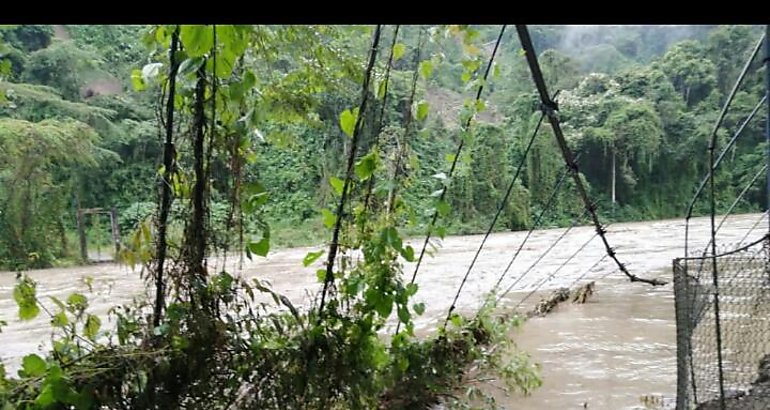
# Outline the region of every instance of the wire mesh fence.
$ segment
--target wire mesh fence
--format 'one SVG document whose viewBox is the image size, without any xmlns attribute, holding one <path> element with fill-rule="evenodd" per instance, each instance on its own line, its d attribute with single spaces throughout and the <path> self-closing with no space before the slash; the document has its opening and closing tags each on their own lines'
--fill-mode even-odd
<svg viewBox="0 0 770 410">
<path fill-rule="evenodd" d="M 675 259 L 673 263 L 677 337 L 677 409 L 770 409 L 770 240 L 766 237 L 741 247 L 721 245 L 716 257 L 700 256 Z M 714 278 L 714 267 L 716 267 L 716 282 Z"/>
</svg>

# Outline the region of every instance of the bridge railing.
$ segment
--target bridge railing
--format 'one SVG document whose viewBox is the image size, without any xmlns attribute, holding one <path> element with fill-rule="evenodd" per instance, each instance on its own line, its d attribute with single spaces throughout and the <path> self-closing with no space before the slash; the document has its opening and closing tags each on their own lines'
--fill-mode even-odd
<svg viewBox="0 0 770 410">
<path fill-rule="evenodd" d="M 677 338 L 677 409 L 690 409 L 697 405 L 699 409 L 720 409 L 724 399 L 726 409 L 745 408 L 746 403 L 756 401 L 758 396 L 765 396 L 761 400 L 770 407 L 770 383 L 761 379 L 770 377 L 770 242 L 766 236 L 747 245 L 722 245 L 717 253 L 716 262 L 717 279 L 715 284 L 713 276 L 714 259 L 710 255 L 675 259 L 673 263 Z M 761 362 L 768 369 L 758 369 Z M 720 373 L 723 387 L 720 387 Z"/>
</svg>

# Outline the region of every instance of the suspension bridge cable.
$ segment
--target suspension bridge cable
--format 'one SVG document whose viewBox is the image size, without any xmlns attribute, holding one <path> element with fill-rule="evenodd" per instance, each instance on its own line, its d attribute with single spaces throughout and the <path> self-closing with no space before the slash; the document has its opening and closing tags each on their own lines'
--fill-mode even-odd
<svg viewBox="0 0 770 410">
<path fill-rule="evenodd" d="M 396 161 L 394 167 L 393 176 L 391 180 L 392 185 L 387 202 L 387 214 L 390 215 L 393 211 L 395 204 L 395 198 L 399 181 L 402 158 L 406 155 L 407 145 L 407 137 L 411 128 L 413 116 L 411 112 L 405 116 L 404 125 L 404 129 L 401 138 L 400 146 L 396 155 Z M 417 46 L 414 61 L 414 66 L 410 93 L 407 102 L 407 107 L 411 107 L 415 97 L 417 81 L 419 76 L 419 67 L 421 55 L 421 50 L 423 46 L 424 28 L 421 28 L 418 35 Z"/>
<path fill-rule="evenodd" d="M 491 291 L 496 292 L 501 283 L 532 234 L 540 225 L 544 216 L 550 209 L 552 205 L 553 205 L 562 185 L 569 173 L 569 169 L 565 168 L 549 197 L 546 201 L 544 206 L 532 226 L 502 273 Z M 576 155 L 576 162 L 579 160 L 580 154 Z"/>
<path fill-rule="evenodd" d="M 727 219 L 743 197 L 759 178 L 768 168 L 766 163 L 754 176 L 748 184 L 746 185 L 727 211 L 720 222 L 716 229 L 717 233 L 721 229 Z M 703 250 L 700 258 L 697 258 L 700 262 L 695 278 L 700 278 L 700 276 L 703 271 L 703 265 L 705 264 L 709 246 L 713 243 L 709 239 L 709 242 Z M 737 245 L 740 246 L 764 218 L 765 214 L 763 214 L 740 241 Z M 695 292 L 696 296 L 698 290 L 696 287 Z M 728 285 L 731 283 L 728 280 Z"/>
<path fill-rule="evenodd" d="M 719 117 L 713 129 L 711 138 L 712 144 L 715 145 L 716 133 L 720 126 L 735 96 L 739 87 L 742 83 L 749 70 L 751 64 L 757 55 L 766 36 L 763 34 L 757 43 L 752 53 L 746 62 L 733 87 L 727 99 L 724 104 Z M 687 209 L 685 220 L 685 237 L 684 256 L 687 257 L 689 252 L 689 222 L 691 218 L 695 203 L 705 186 L 706 180 L 704 180 L 700 187 L 696 192 Z M 686 272 L 688 267 L 686 258 L 684 268 Z M 710 174 L 714 169 L 709 169 Z"/>
<path fill-rule="evenodd" d="M 711 259 L 712 263 L 713 300 L 715 323 L 716 342 L 718 369 L 718 376 L 721 408 L 725 409 L 725 395 L 721 331 L 720 307 L 717 254 L 716 249 L 716 197 L 715 180 L 714 176 L 715 172 L 715 153 L 717 142 L 717 132 L 733 98 L 748 71 L 752 61 L 764 40 L 764 34 L 758 43 L 753 56 L 746 64 L 728 99 L 712 132 L 708 149 L 709 153 L 710 206 L 710 229 L 712 255 Z"/>
<path fill-rule="evenodd" d="M 591 237 L 553 272 L 538 283 L 533 290 L 528 293 L 515 307 L 514 310 L 521 306 L 524 302 L 536 292 L 544 285 L 550 281 L 559 271 L 576 257 L 580 252 L 584 250 L 587 245 L 591 242 L 598 236 L 598 233 L 594 233 Z"/>
<path fill-rule="evenodd" d="M 764 61 L 765 69 L 765 87 L 766 95 L 770 95 L 770 25 L 766 25 L 765 30 L 765 57 Z M 767 145 L 766 152 L 766 162 L 770 168 L 770 105 L 768 103 L 766 123 L 766 135 L 765 141 Z M 770 210 L 770 173 L 768 173 L 766 187 L 766 209 Z M 768 230 L 768 234 L 770 234 L 770 221 L 769 219 Z"/>
<path fill-rule="evenodd" d="M 347 199 L 347 193 L 352 177 L 353 168 L 359 139 L 361 131 L 361 126 L 368 100 L 368 92 L 374 64 L 376 59 L 381 33 L 381 25 L 377 25 L 373 37 L 369 59 L 362 86 L 362 93 L 361 102 L 359 108 L 359 114 L 356 120 L 354 127 L 350 149 L 347 160 L 347 165 L 345 177 L 339 203 L 336 212 L 336 219 L 326 265 L 326 274 L 319 307 L 319 322 L 321 319 L 326 297 L 330 286 L 334 280 L 333 268 L 339 244 L 339 235 L 341 228 L 344 207 Z"/>
<path fill-rule="evenodd" d="M 570 170 L 577 189 L 586 209 L 590 215 L 596 230 L 602 240 L 606 251 L 615 262 L 619 269 L 633 282 L 644 282 L 654 286 L 665 285 L 667 282 L 657 279 L 651 279 L 641 278 L 630 273 L 624 264 L 619 261 L 614 250 L 610 245 L 605 235 L 606 231 L 602 226 L 596 212 L 596 204 L 591 201 L 579 173 L 578 167 L 573 158 L 573 154 L 564 137 L 557 114 L 558 104 L 549 97 L 546 84 L 538 62 L 536 53 L 526 25 L 516 25 L 521 45 L 525 51 L 525 56 L 541 100 L 541 108 L 547 115 L 564 160 Z"/>
<path fill-rule="evenodd" d="M 715 161 L 715 166 L 717 169 L 723 159 L 736 142 L 738 138 L 748 124 L 753 118 L 766 100 L 767 96 L 765 95 L 757 104 L 748 117 L 744 121 L 727 144 L 726 144 Z M 709 180 L 710 173 L 708 171 L 702 179 L 687 209 L 687 217 L 691 217 L 694 207 L 696 201 L 704 189 Z"/>
<path fill-rule="evenodd" d="M 410 283 L 414 283 L 423 259 L 432 234 L 432 230 L 438 218 L 438 210 L 436 209 L 433 213 L 428 229 L 415 269 L 411 278 Z M 485 83 L 487 82 L 488 76 L 507 25 L 503 25 L 501 29 L 493 50 L 488 62 L 483 78 L 483 82 L 479 86 L 476 95 L 475 101 L 479 102 Z M 455 152 L 453 160 L 447 177 L 451 178 L 453 174 L 464 145 L 465 140 L 461 139 Z M 441 202 L 445 197 L 448 187 L 444 186 L 438 201 Z M 463 129 L 467 130 L 470 126 L 473 116 L 470 116 L 465 123 Z"/>
<path fill-rule="evenodd" d="M 403 133 L 402 132 L 400 146 L 396 155 L 396 160 L 391 181 L 392 187 L 389 193 L 387 201 L 387 215 L 390 216 L 394 210 L 396 194 L 399 181 L 402 157 L 406 156 L 407 144 L 407 138 L 411 129 L 413 115 L 410 113 L 406 115 Z M 409 95 L 406 106 L 411 107 L 415 97 L 417 81 L 419 76 L 419 67 L 421 55 L 421 50 L 423 45 L 424 29 L 421 29 L 418 34 L 417 47 L 414 60 L 414 64 L 410 95 Z M 401 323 L 400 319 L 396 325 L 395 334 L 399 334 Z"/>
<path fill-rule="evenodd" d="M 381 132 L 387 104 L 388 90 L 391 68 L 394 55 L 394 51 L 398 36 L 400 25 L 396 25 L 394 31 L 386 67 L 385 75 L 383 81 L 383 88 L 384 90 L 379 115 L 378 122 L 374 132 L 375 134 L 375 138 L 374 145 L 377 146 L 379 142 Z M 364 200 L 364 211 L 368 210 L 370 199 L 374 185 L 375 175 L 370 175 Z M 364 228 L 363 223 L 362 225 L 362 231 Z"/>
<path fill-rule="evenodd" d="M 720 402 L 723 409 L 725 406 L 725 399 L 723 365 L 721 331 L 719 301 L 718 267 L 716 249 L 716 233 L 717 229 L 715 225 L 716 211 L 715 185 L 714 174 L 719 163 L 715 158 L 717 132 L 735 96 L 760 48 L 766 37 L 764 33 L 755 47 L 753 52 L 745 64 L 742 71 L 735 83 L 728 98 L 725 102 L 719 117 L 712 131 L 708 148 L 709 154 L 709 165 L 707 179 L 710 183 L 710 243 L 712 250 L 712 262 L 713 302 L 715 318 L 715 325 Z M 685 242 L 684 253 L 687 258 L 689 251 L 689 225 L 695 203 L 705 186 L 706 180 L 704 180 L 699 187 L 688 206 L 685 222 Z M 730 143 L 733 144 L 745 126 L 756 113 L 757 109 L 766 98 L 763 98 L 749 117 L 740 128 Z M 720 162 L 729 147 L 725 147 L 719 157 Z M 689 267 L 688 259 L 684 260 L 685 273 Z M 699 274 L 703 265 L 700 265 Z"/>
<path fill-rule="evenodd" d="M 734 209 L 743 198 L 748 191 L 756 182 L 766 171 L 768 169 L 768 165 L 764 164 L 762 168 L 758 171 L 750 181 L 744 188 L 736 198 L 730 206 L 721 220 L 719 224 L 716 228 L 717 234 L 721 228 L 731 214 Z M 711 239 L 704 249 L 701 258 L 705 258 L 708 252 L 708 247 L 712 245 Z M 701 273 L 705 259 L 702 259 L 701 264 L 698 270 L 698 275 Z"/>
<path fill-rule="evenodd" d="M 544 257 L 581 221 L 588 211 L 584 210 L 583 213 L 573 220 L 573 222 L 538 258 L 537 260 L 536 260 L 500 295 L 496 299 L 496 304 L 512 290 L 537 264 L 541 262 Z"/>
<path fill-rule="evenodd" d="M 170 178 L 174 170 L 174 105 L 176 93 L 176 79 L 180 63 L 176 58 L 176 53 L 180 45 L 180 28 L 177 24 L 172 34 L 169 55 L 168 98 L 166 102 L 166 116 L 164 122 L 161 109 L 158 116 L 165 128 L 165 137 L 163 153 L 163 166 L 164 172 L 160 173 L 160 187 L 158 211 L 156 222 L 157 226 L 157 237 L 155 251 L 155 282 L 156 290 L 153 314 L 153 326 L 159 326 L 165 305 L 165 291 L 164 266 L 167 253 L 167 239 L 168 219 L 173 199 L 171 188 Z"/>
<path fill-rule="evenodd" d="M 486 242 L 493 230 L 500 215 L 508 203 L 508 200 L 523 167 L 526 162 L 529 152 L 537 136 L 539 130 L 546 115 L 542 113 L 531 136 L 511 181 L 485 234 L 464 276 L 452 302 L 449 309 L 448 318 L 456 308 L 456 303 L 467 280 Z"/>
<path fill-rule="evenodd" d="M 765 211 L 749 230 L 747 232 L 738 244 L 740 245 L 740 244 L 744 243 L 749 236 L 757 227 L 765 217 L 766 216 L 768 216 L 768 212 L 770 212 L 770 211 Z"/>
</svg>

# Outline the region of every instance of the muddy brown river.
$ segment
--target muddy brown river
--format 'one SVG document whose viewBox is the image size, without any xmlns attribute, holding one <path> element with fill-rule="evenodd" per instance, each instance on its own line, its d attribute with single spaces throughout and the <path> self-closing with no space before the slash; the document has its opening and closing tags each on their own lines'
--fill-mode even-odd
<svg viewBox="0 0 770 410">
<path fill-rule="evenodd" d="M 528 397 L 514 396 L 502 398 L 502 406 L 512 409 L 643 409 L 639 396 L 651 395 L 673 398 L 675 391 L 675 330 L 672 285 L 654 288 L 648 285 L 628 282 L 609 260 L 604 260 L 579 282 L 596 281 L 596 294 L 584 305 L 565 304 L 546 317 L 531 319 L 512 336 L 521 349 L 530 353 L 534 362 L 540 364 L 544 385 Z M 89 296 L 90 312 L 106 317 L 108 308 L 143 294 L 144 286 L 138 274 L 123 266 L 102 264 L 86 267 L 32 271 L 28 274 L 38 282 L 38 294 L 43 304 L 53 308 L 53 304 L 46 296 L 52 295 L 63 299 L 74 290 Z M 670 282 L 672 259 L 683 255 L 684 221 L 678 220 L 617 224 L 608 227 L 608 239 L 631 272 L 640 276 L 661 278 Z M 453 296 L 482 238 L 478 235 L 447 237 L 436 256 L 425 260 L 417 279 L 419 287 L 415 302 L 426 302 L 426 313 L 416 322 L 421 332 L 429 331 L 444 318 Z M 315 266 L 304 268 L 301 262 L 306 253 L 317 248 L 278 249 L 265 258 L 243 263 L 242 276 L 268 279 L 275 289 L 289 297 L 298 307 L 309 305 L 317 288 Z M 12 295 L 13 273 L 0 273 L 0 319 L 9 322 L 0 335 L 0 357 L 12 374 L 16 372 L 21 356 L 48 348 L 50 327 L 44 313 L 34 321 L 20 322 Z M 525 236 L 525 232 L 493 234 L 487 242 L 458 302 L 458 311 L 471 314 L 475 312 Z M 594 235 L 593 227 L 576 227 L 533 269 L 524 277 L 502 301 L 503 306 L 513 307 L 540 282 L 548 277 L 581 246 Z M 598 237 L 541 288 L 524 306 L 533 304 L 541 295 L 559 287 L 570 286 L 605 253 Z M 564 232 L 564 228 L 535 231 L 503 282 L 506 289 Z M 738 243 L 762 215 L 732 215 L 719 232 L 718 244 Z M 691 223 L 691 247 L 702 250 L 708 242 L 709 218 L 694 218 Z M 766 228 L 766 220 L 748 237 L 749 241 L 760 237 Z M 86 276 L 93 277 L 93 292 L 89 293 L 83 281 Z M 405 272 L 411 273 L 413 266 L 405 266 Z"/>
</svg>

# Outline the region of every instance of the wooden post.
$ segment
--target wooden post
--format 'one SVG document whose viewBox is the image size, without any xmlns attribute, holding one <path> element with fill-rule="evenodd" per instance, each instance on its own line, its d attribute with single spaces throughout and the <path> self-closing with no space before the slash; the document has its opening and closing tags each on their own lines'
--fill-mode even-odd
<svg viewBox="0 0 770 410">
<path fill-rule="evenodd" d="M 77 227 L 79 235 L 81 258 L 84 262 L 88 262 L 87 244 L 84 223 L 84 214 L 82 209 L 78 208 L 77 213 Z"/>
<path fill-rule="evenodd" d="M 612 173 L 611 177 L 612 181 L 611 196 L 612 194 L 612 210 L 614 215 L 615 206 L 616 200 L 616 155 L 614 146 L 613 144 L 612 153 Z"/>
<path fill-rule="evenodd" d="M 115 248 L 115 258 L 117 259 L 120 248 L 120 235 L 118 221 L 118 216 L 116 208 L 113 206 L 110 211 L 112 234 L 113 243 Z"/>
</svg>

